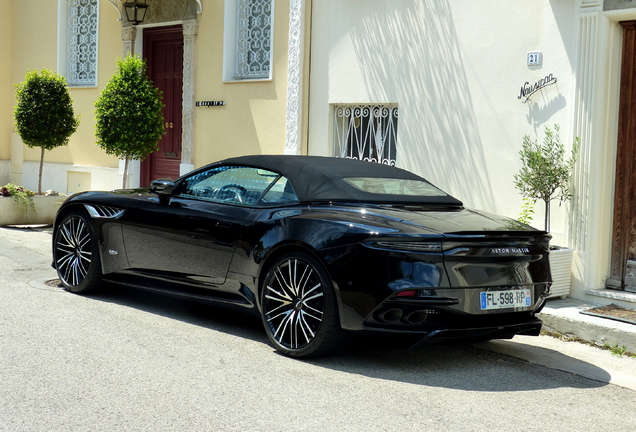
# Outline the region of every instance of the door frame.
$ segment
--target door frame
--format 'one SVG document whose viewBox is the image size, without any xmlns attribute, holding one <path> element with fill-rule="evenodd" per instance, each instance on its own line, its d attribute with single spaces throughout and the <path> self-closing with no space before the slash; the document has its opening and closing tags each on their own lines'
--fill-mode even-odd
<svg viewBox="0 0 636 432">
<path fill-rule="evenodd" d="M 184 43 L 183 73 L 182 116 L 182 155 L 180 169 L 181 175 L 193 170 L 195 166 L 193 162 L 194 113 L 195 65 L 196 42 L 199 24 L 197 19 L 185 20 L 180 23 L 183 29 Z M 143 54 L 143 34 L 145 29 L 175 25 L 175 23 L 165 24 L 158 24 L 141 25 L 136 27 L 137 37 L 133 36 L 134 42 L 132 52 Z M 132 159 L 129 164 L 128 172 L 129 176 L 129 187 L 139 187 L 141 178 L 141 161 Z M 119 175 L 123 174 L 124 160 L 119 160 Z"/>
<path fill-rule="evenodd" d="M 606 282 L 607 288 L 632 291 L 636 291 L 636 286 L 629 282 L 633 278 L 628 268 L 628 260 L 634 251 L 630 251 L 633 236 L 636 232 L 636 187 L 636 164 L 634 160 L 636 156 L 636 94 L 636 21 L 625 21 L 620 23 L 623 29 L 623 42 L 621 66 L 620 91 L 615 185 L 614 194 L 614 209 L 612 237 L 610 275 Z"/>
</svg>

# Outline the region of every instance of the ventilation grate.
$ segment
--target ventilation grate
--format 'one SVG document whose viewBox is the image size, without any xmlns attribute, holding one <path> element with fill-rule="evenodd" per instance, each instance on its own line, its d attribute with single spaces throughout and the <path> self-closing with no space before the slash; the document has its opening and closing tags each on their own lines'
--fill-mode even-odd
<svg viewBox="0 0 636 432">
<path fill-rule="evenodd" d="M 98 205 L 91 205 L 85 204 L 86 209 L 93 218 L 117 218 L 121 216 L 124 212 L 124 210 L 113 207 Z"/>
</svg>

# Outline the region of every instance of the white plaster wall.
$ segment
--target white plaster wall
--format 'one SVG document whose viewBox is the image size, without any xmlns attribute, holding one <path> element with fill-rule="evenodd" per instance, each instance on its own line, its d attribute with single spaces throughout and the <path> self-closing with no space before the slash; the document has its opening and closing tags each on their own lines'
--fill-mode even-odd
<svg viewBox="0 0 636 432">
<path fill-rule="evenodd" d="M 573 268 L 573 279 L 571 296 L 598 303 L 609 303 L 617 300 L 610 298 L 603 299 L 586 295 L 591 290 L 603 289 L 610 271 L 611 243 L 613 216 L 617 133 L 622 40 L 620 21 L 636 19 L 636 8 L 606 12 L 602 11 L 602 1 L 581 2 L 577 14 L 579 41 L 579 59 L 576 66 L 578 79 L 577 86 L 576 128 L 583 137 L 582 153 L 575 176 L 575 196 L 571 220 L 571 243 L 576 250 Z"/>
<path fill-rule="evenodd" d="M 574 127 L 582 138 L 581 152 L 573 181 L 574 198 L 571 206 L 570 231 L 570 245 L 575 249 L 572 278 L 572 289 L 570 296 L 594 302 L 599 300 L 586 298 L 585 289 L 603 289 L 609 272 L 613 201 L 613 183 L 615 172 L 615 159 L 620 71 L 620 49 L 622 34 L 617 24 L 613 25 L 603 15 L 600 2 L 581 3 L 577 11 L 578 33 L 578 58 L 576 66 L 577 84 Z"/>
<path fill-rule="evenodd" d="M 64 194 L 68 194 L 68 172 L 81 172 L 90 174 L 90 184 L 86 186 L 86 190 L 111 190 L 121 188 L 122 184 L 122 176 L 117 168 L 98 167 L 62 164 L 45 163 L 43 169 L 42 187 L 43 191 L 52 189 Z M 24 162 L 22 166 L 23 170 L 23 186 L 37 192 L 39 167 L 39 163 L 33 162 Z"/>
<path fill-rule="evenodd" d="M 4 185 L 10 182 L 11 172 L 11 161 L 7 160 L 2 160 L 4 161 L 0 161 L 0 185 Z"/>
<path fill-rule="evenodd" d="M 513 176 L 520 168 L 518 154 L 524 134 L 541 138 L 544 125 L 560 124 L 565 143 L 572 142 L 573 72 L 576 57 L 575 34 L 576 29 L 575 0 L 564 1 L 532 0 L 467 2 L 460 0 L 323 0 L 313 3 L 312 44 L 309 126 L 309 154 L 333 155 L 330 103 L 399 103 L 397 165 L 422 175 L 471 206 L 517 218 L 522 200 L 513 184 Z M 527 80 L 531 84 L 551 73 L 559 81 L 534 95 L 529 103 L 523 104 L 518 98 L 521 87 Z M 552 229 L 556 242 L 565 244 L 566 207 L 553 206 Z M 527 51 L 543 51 L 543 66 L 526 66 Z M 543 210 L 538 206 L 534 225 L 541 227 Z"/>
</svg>

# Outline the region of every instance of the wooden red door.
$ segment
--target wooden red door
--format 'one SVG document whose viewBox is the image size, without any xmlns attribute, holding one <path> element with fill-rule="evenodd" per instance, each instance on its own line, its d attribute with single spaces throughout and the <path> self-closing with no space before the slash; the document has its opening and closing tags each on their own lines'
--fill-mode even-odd
<svg viewBox="0 0 636 432">
<path fill-rule="evenodd" d="M 181 26 L 164 27 L 144 29 L 143 38 L 143 51 L 147 66 L 147 72 L 149 77 L 162 92 L 164 106 L 163 111 L 166 133 L 158 144 L 159 150 L 148 156 L 141 164 L 141 186 L 148 186 L 152 180 L 160 178 L 169 178 L 176 179 L 180 174 L 182 127 L 182 99 L 183 77 L 183 32 Z"/>
</svg>

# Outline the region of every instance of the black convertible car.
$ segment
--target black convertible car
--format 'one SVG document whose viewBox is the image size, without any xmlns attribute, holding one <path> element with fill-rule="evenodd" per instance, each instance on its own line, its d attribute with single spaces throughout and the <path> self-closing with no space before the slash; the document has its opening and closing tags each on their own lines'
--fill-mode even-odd
<svg viewBox="0 0 636 432">
<path fill-rule="evenodd" d="M 509 338 L 517 334 L 538 335 L 542 324 L 535 314 L 543 307 L 551 282 L 548 260 L 550 235 L 504 217 L 471 210 L 423 178 L 402 169 L 355 160 L 308 156 L 239 156 L 208 165 L 173 181 L 155 180 L 149 189 L 80 193 L 69 198 L 59 210 L 53 232 L 53 264 L 67 291 L 84 294 L 107 282 L 240 307 L 260 315 L 269 338 L 276 349 L 294 358 L 324 355 L 344 347 L 353 333 L 372 332 L 412 340 L 412 348 L 428 342 Z"/>
</svg>

